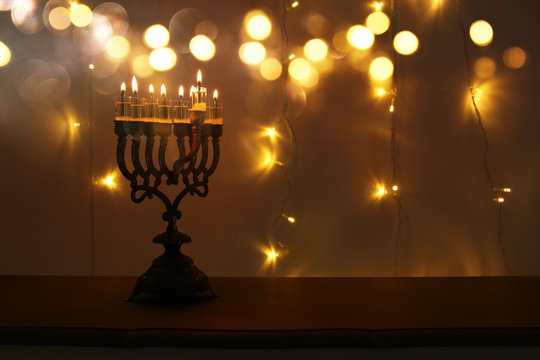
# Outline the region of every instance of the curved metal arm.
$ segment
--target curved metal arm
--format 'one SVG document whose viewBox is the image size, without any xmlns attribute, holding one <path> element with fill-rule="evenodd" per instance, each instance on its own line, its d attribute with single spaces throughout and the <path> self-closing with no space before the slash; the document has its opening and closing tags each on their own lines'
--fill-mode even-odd
<svg viewBox="0 0 540 360">
<path fill-rule="evenodd" d="M 149 173 L 155 177 L 154 187 L 158 187 L 161 183 L 162 172 L 155 167 L 153 155 L 154 145 L 155 141 L 154 136 L 147 136 L 145 151 L 145 158 Z"/>
<path fill-rule="evenodd" d="M 213 152 L 213 156 L 212 163 L 209 169 L 204 171 L 204 178 L 207 183 L 209 177 L 213 174 L 217 167 L 220 157 L 220 148 L 219 144 L 220 140 L 219 138 L 213 138 L 212 140 Z"/>
<path fill-rule="evenodd" d="M 165 155 L 168 142 L 168 138 L 165 138 L 161 137 L 158 152 L 158 159 L 160 167 L 161 172 L 167 176 L 167 184 L 177 184 L 178 182 L 177 178 L 172 170 L 169 169 L 166 163 Z"/>
<path fill-rule="evenodd" d="M 118 135 L 116 155 L 117 159 L 117 163 L 121 172 L 124 177 L 132 183 L 136 182 L 136 178 L 133 177 L 131 172 L 127 168 L 125 161 L 125 150 L 127 141 L 126 139 L 126 135 Z"/>
<path fill-rule="evenodd" d="M 131 153 L 132 161 L 133 164 L 135 169 L 134 174 L 136 176 L 138 175 L 142 177 L 146 186 L 149 182 L 149 175 L 147 171 L 142 167 L 140 160 L 139 152 L 140 150 L 140 138 L 133 138 L 132 141 Z"/>
</svg>

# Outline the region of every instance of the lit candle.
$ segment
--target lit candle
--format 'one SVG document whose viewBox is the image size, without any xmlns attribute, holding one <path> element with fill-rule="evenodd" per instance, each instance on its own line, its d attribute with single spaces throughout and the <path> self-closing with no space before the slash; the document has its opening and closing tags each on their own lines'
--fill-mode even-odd
<svg viewBox="0 0 540 360">
<path fill-rule="evenodd" d="M 197 89 L 193 86 L 191 86 L 190 92 L 190 96 L 192 103 L 192 108 L 193 108 L 196 102 L 196 93 Z"/>
<path fill-rule="evenodd" d="M 182 102 L 184 93 L 184 90 L 182 85 L 180 85 L 179 90 L 179 94 L 180 102 Z"/>
<path fill-rule="evenodd" d="M 120 102 L 125 102 L 125 96 L 126 86 L 125 82 L 122 82 L 121 87 Z"/>
<path fill-rule="evenodd" d="M 166 89 L 164 84 L 162 84 L 161 89 L 161 95 L 164 99 L 166 95 Z"/>
<path fill-rule="evenodd" d="M 150 84 L 149 87 L 149 102 L 153 102 L 154 100 L 154 88 L 152 84 Z"/>
<path fill-rule="evenodd" d="M 197 97 L 198 101 L 196 102 L 201 102 L 201 97 L 200 92 L 202 81 L 202 74 L 200 69 L 199 68 L 197 75 Z"/>
<path fill-rule="evenodd" d="M 132 81 L 132 90 L 135 101 L 136 102 L 138 95 L 138 87 L 137 82 L 135 76 L 133 76 Z"/>
<path fill-rule="evenodd" d="M 218 101 L 217 103 L 218 97 L 218 93 L 217 89 L 216 89 L 213 94 L 214 106 L 214 107 L 218 108 L 217 107 Z"/>
</svg>

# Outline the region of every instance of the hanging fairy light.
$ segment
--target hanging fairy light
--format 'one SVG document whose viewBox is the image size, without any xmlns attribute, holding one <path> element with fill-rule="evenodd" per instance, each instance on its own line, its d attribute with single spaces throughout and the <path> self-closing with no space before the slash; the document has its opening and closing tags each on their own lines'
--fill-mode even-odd
<svg viewBox="0 0 540 360">
<path fill-rule="evenodd" d="M 460 0 L 456 0 L 456 4 L 462 38 L 464 46 L 464 52 L 467 68 L 469 93 L 475 116 L 482 135 L 483 145 L 483 168 L 488 185 L 492 193 L 492 200 L 497 206 L 497 239 L 502 255 L 503 265 L 507 274 L 510 275 L 510 266 L 507 253 L 506 244 L 504 237 L 503 206 L 505 199 L 501 194 L 511 192 L 511 188 L 507 187 L 501 188 L 494 186 L 494 182 L 492 177 L 488 159 L 489 153 L 489 140 L 483 122 L 483 118 L 477 103 L 481 100 L 480 96 L 483 91 L 474 85 L 475 81 L 473 74 L 471 61 L 468 49 L 468 41 L 467 32 L 462 17 Z M 493 30 L 490 24 L 484 20 L 478 20 L 473 23 L 469 30 L 469 35 L 471 39 L 476 45 L 485 46 L 492 42 L 493 34 Z"/>
</svg>

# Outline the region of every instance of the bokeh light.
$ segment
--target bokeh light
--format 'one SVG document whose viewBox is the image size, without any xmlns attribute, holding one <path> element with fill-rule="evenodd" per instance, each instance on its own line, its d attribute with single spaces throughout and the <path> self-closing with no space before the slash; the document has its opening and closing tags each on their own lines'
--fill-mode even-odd
<svg viewBox="0 0 540 360">
<path fill-rule="evenodd" d="M 325 59 L 328 53 L 328 45 L 324 40 L 320 39 L 312 39 L 308 40 L 304 46 L 304 53 L 307 58 L 312 61 L 319 61 Z"/>
<path fill-rule="evenodd" d="M 314 13 L 309 15 L 305 20 L 305 25 L 307 30 L 310 35 L 315 36 L 322 36 L 326 34 L 329 28 L 329 25 L 327 20 L 323 15 Z"/>
<path fill-rule="evenodd" d="M 209 39 L 214 40 L 217 38 L 218 32 L 217 26 L 211 21 L 207 20 L 204 20 L 197 24 L 195 28 L 195 34 L 200 35 L 204 35 L 208 37 Z"/>
<path fill-rule="evenodd" d="M 374 36 L 372 32 L 367 28 L 361 25 L 355 25 L 348 29 L 347 36 L 347 41 L 354 47 L 363 50 L 370 48 L 374 42 Z"/>
<path fill-rule="evenodd" d="M 11 17 L 14 25 L 22 32 L 26 34 L 32 34 L 36 33 L 42 29 L 43 25 L 42 17 L 38 0 L 15 0 L 12 5 L 11 10 Z"/>
<path fill-rule="evenodd" d="M 246 31 L 251 38 L 257 40 L 262 40 L 267 38 L 270 34 L 272 29 L 272 25 L 270 20 L 264 12 L 260 10 L 255 10 L 248 13 L 245 18 L 244 22 Z"/>
<path fill-rule="evenodd" d="M 268 58 L 263 61 L 260 65 L 260 73 L 263 78 L 268 81 L 272 81 L 277 79 L 281 76 L 282 70 L 282 66 L 280 61 L 275 58 Z"/>
<path fill-rule="evenodd" d="M 172 49 L 168 48 L 161 48 L 152 51 L 150 55 L 149 61 L 152 68 L 158 71 L 164 71 L 168 70 L 172 68 L 176 65 L 177 58 L 176 54 Z"/>
<path fill-rule="evenodd" d="M 133 59 L 132 66 L 133 73 L 139 78 L 146 78 L 150 76 L 154 73 L 154 69 L 151 67 L 150 63 L 150 59 L 149 55 L 145 54 L 142 54 L 137 56 Z"/>
<path fill-rule="evenodd" d="M 470 36 L 472 40 L 476 45 L 483 46 L 489 45 L 492 41 L 493 37 L 493 30 L 491 26 L 487 21 L 483 20 L 478 20 L 473 23 L 470 27 Z"/>
<path fill-rule="evenodd" d="M 70 19 L 74 26 L 81 27 L 85 27 L 89 25 L 92 19 L 92 12 L 90 8 L 86 5 L 82 4 L 72 3 L 70 11 Z"/>
<path fill-rule="evenodd" d="M 213 58 L 216 50 L 215 46 L 211 39 L 204 35 L 195 35 L 190 42 L 190 50 L 194 57 L 201 61 L 207 61 Z"/>
<path fill-rule="evenodd" d="M 23 99 L 29 103 L 39 103 L 46 100 L 50 102 L 55 101 L 63 101 L 70 88 L 71 81 L 67 71 L 63 66 L 57 63 L 47 62 L 37 59 L 33 59 L 23 63 L 21 69 L 24 69 L 19 74 L 17 87 L 20 95 Z"/>
<path fill-rule="evenodd" d="M 393 73 L 393 64 L 388 58 L 384 57 L 378 57 L 372 61 L 369 67 L 369 73 L 372 79 L 380 81 L 388 79 Z"/>
<path fill-rule="evenodd" d="M 172 46 L 177 53 L 185 54 L 190 53 L 189 44 L 192 38 L 196 35 L 200 35 L 201 33 L 197 33 L 196 29 L 199 24 L 207 19 L 206 15 L 200 10 L 193 8 L 184 8 L 176 13 L 171 19 L 169 25 L 170 41 L 171 39 Z M 211 38 L 209 35 L 202 33 L 206 35 Z"/>
<path fill-rule="evenodd" d="M 51 27 L 57 30 L 64 30 L 68 28 L 71 24 L 70 13 L 68 9 L 64 7 L 60 6 L 53 9 L 49 12 L 48 21 Z"/>
<path fill-rule="evenodd" d="M 144 41 L 149 47 L 154 48 L 159 48 L 167 46 L 169 42 L 170 38 L 169 31 L 164 26 L 159 24 L 155 24 L 147 28 L 144 34 Z"/>
<path fill-rule="evenodd" d="M 503 61 L 505 65 L 509 68 L 514 69 L 518 69 L 524 66 L 526 62 L 527 57 L 525 51 L 519 47 L 512 47 L 505 50 L 503 54 Z"/>
<path fill-rule="evenodd" d="M 92 37 L 101 42 L 106 42 L 114 35 L 113 28 L 109 20 L 106 16 L 99 14 L 93 14 L 91 24 L 90 22 L 89 29 Z"/>
<path fill-rule="evenodd" d="M 419 43 L 418 39 L 415 34 L 409 31 L 402 31 L 395 35 L 393 44 L 396 51 L 400 54 L 405 55 L 409 55 L 414 53 L 417 51 Z"/>
<path fill-rule="evenodd" d="M 351 50 L 351 46 L 349 42 L 348 41 L 347 36 L 348 32 L 346 31 L 339 31 L 333 36 L 332 43 L 334 47 L 334 49 L 342 53 L 346 53 L 350 51 Z"/>
<path fill-rule="evenodd" d="M 373 34 L 378 35 L 382 34 L 387 31 L 390 25 L 390 20 L 388 16 L 384 13 L 380 11 L 376 11 L 367 16 L 366 22 L 366 26 Z"/>
<path fill-rule="evenodd" d="M 0 11 L 10 11 L 12 7 L 14 0 L 0 0 Z"/>
<path fill-rule="evenodd" d="M 11 59 L 11 52 L 8 46 L 2 42 L 0 40 L 0 67 L 6 66 L 10 61 Z"/>
<path fill-rule="evenodd" d="M 288 69 L 290 75 L 293 79 L 300 80 L 307 79 L 310 74 L 312 68 L 308 61 L 302 58 L 296 58 L 290 62 Z"/>
<path fill-rule="evenodd" d="M 105 48 L 107 55 L 113 59 L 118 60 L 125 58 L 129 54 L 130 50 L 130 43 L 125 37 L 118 35 L 112 37 L 108 40 Z"/>
<path fill-rule="evenodd" d="M 258 42 L 248 42 L 243 44 L 242 44 L 239 50 L 239 55 L 241 59 L 244 63 L 253 64 L 258 64 L 263 61 L 266 55 L 266 50 L 264 46 Z"/>
<path fill-rule="evenodd" d="M 477 59 L 476 59 L 474 63 L 474 71 L 476 75 L 480 78 L 484 79 L 490 77 L 495 74 L 496 68 L 496 64 L 494 60 L 489 57 L 482 57 Z"/>
<path fill-rule="evenodd" d="M 307 89 L 314 88 L 319 82 L 319 72 L 312 66 L 308 62 L 309 66 L 309 71 L 307 76 L 303 78 L 297 80 L 303 88 L 309 88 Z"/>
<path fill-rule="evenodd" d="M 106 2 L 97 6 L 93 11 L 92 21 L 89 26 L 96 37 L 95 32 L 93 28 L 94 24 L 100 26 L 107 24 L 110 29 L 110 36 L 115 35 L 125 35 L 129 27 L 129 23 L 127 11 L 119 4 L 111 2 Z M 96 21 L 98 17 L 101 21 Z"/>
</svg>

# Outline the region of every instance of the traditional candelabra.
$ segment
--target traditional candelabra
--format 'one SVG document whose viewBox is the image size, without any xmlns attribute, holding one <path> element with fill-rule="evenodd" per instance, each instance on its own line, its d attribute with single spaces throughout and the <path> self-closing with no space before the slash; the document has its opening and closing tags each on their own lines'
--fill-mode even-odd
<svg viewBox="0 0 540 360">
<path fill-rule="evenodd" d="M 154 237 L 153 242 L 161 244 L 165 247 L 164 254 L 156 258 L 146 272 L 138 278 L 134 289 L 128 300 L 132 300 L 138 295 L 143 293 L 162 296 L 176 302 L 188 300 L 196 293 L 208 290 L 214 295 L 207 276 L 195 266 L 191 258 L 181 253 L 180 248 L 182 244 L 191 242 L 191 237 L 177 230 L 176 222 L 182 215 L 178 208 L 185 195 L 204 197 L 208 195 L 208 181 L 218 164 L 220 153 L 219 141 L 222 134 L 222 107 L 218 104 L 217 89 L 210 104 L 206 103 L 207 88 L 201 86 L 202 78 L 199 70 L 196 86 L 192 86 L 190 92 L 190 101 L 184 101 L 182 85 L 177 98 L 173 100 L 166 98 L 166 86 L 162 85 L 160 98 L 156 98 L 151 84 L 148 99 L 140 98 L 135 77 L 132 82 L 132 95 L 127 97 L 124 83 L 122 84 L 120 97 L 115 104 L 115 132 L 118 137 L 117 148 L 117 162 L 121 173 L 131 184 L 131 198 L 133 202 L 140 203 L 155 196 L 166 206 L 162 218 L 168 223 L 166 231 Z M 172 166 L 167 165 L 166 154 L 170 135 L 174 133 L 179 156 Z M 178 185 L 182 188 L 173 200 L 158 189 L 162 183 L 162 179 L 166 179 L 166 185 Z M 130 157 L 132 171 L 126 163 L 126 154 L 129 140 L 131 144 Z M 209 144 L 210 137 L 212 152 Z"/>
</svg>

